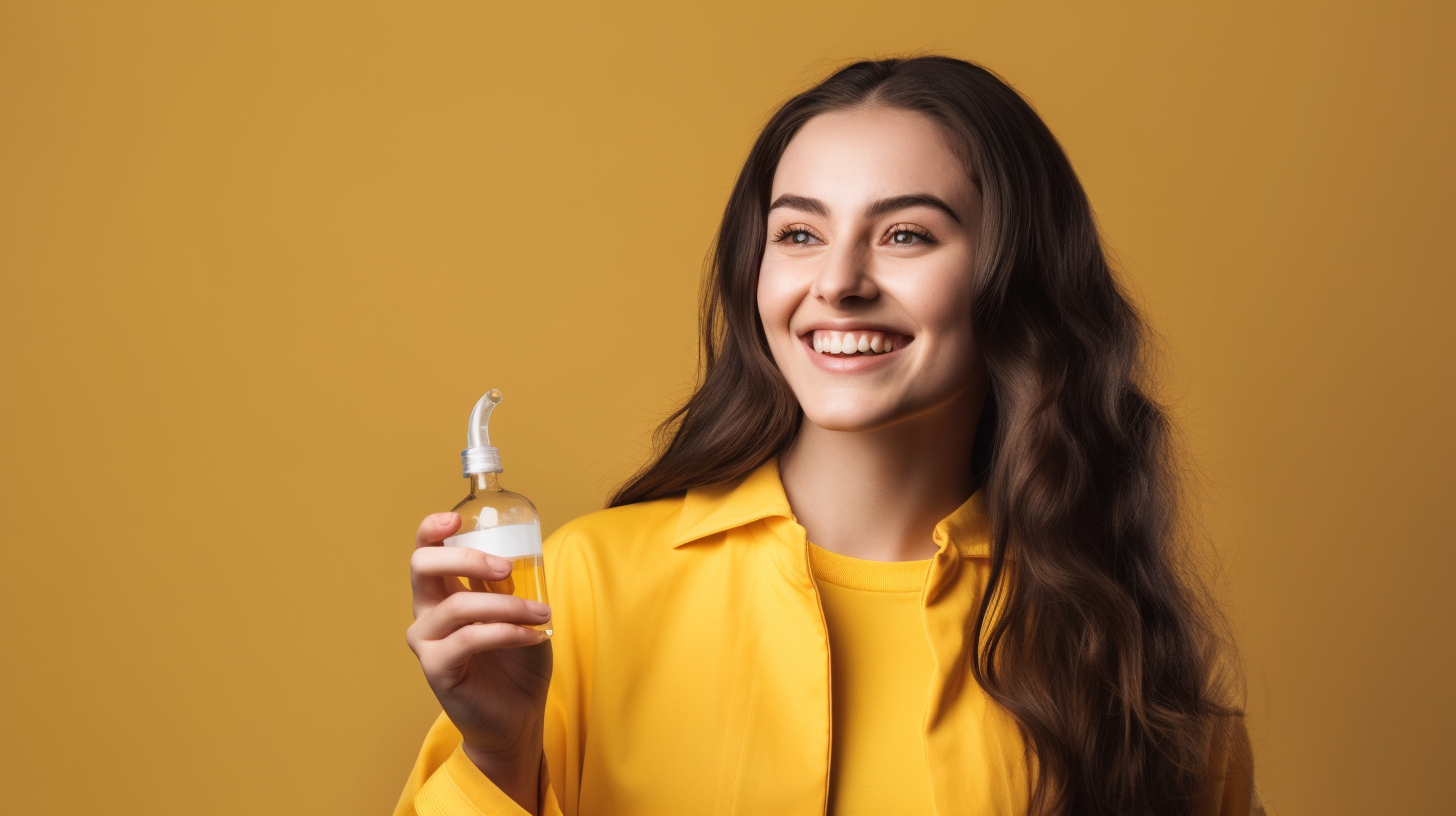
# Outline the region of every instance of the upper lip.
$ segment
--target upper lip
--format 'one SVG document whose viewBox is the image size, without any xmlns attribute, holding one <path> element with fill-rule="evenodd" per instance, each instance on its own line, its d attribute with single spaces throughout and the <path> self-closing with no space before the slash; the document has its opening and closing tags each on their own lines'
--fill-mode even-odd
<svg viewBox="0 0 1456 816">
<path fill-rule="evenodd" d="M 796 330 L 796 337 L 805 337 L 815 331 L 820 330 L 842 332 L 878 332 L 909 337 L 913 337 L 913 333 L 882 323 L 869 322 L 860 320 L 829 320 L 813 322 Z"/>
</svg>

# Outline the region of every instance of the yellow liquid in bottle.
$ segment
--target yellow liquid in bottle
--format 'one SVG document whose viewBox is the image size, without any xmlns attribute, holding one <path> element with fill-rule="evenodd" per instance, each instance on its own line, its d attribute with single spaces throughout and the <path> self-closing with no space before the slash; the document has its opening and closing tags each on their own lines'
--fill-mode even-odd
<svg viewBox="0 0 1456 816">
<path fill-rule="evenodd" d="M 502 581 L 482 581 L 474 578 L 464 579 L 471 590 L 513 595 L 525 599 L 548 603 L 544 571 L 544 561 L 541 554 L 510 559 L 512 566 L 512 574 Z M 545 624 L 525 625 L 529 628 L 545 632 L 548 637 L 553 634 L 552 623 L 548 620 Z"/>
</svg>

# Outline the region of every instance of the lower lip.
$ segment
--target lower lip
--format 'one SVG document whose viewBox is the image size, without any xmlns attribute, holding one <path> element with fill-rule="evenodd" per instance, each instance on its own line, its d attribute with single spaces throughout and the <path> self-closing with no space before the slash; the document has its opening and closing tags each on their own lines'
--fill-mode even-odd
<svg viewBox="0 0 1456 816">
<path fill-rule="evenodd" d="M 887 364 L 902 352 L 903 346 L 898 346 L 893 350 L 888 352 L 847 356 L 841 356 L 821 353 L 814 350 L 810 336 L 801 337 L 801 343 L 815 364 L 823 370 L 833 373 L 841 373 L 850 374 L 866 372 Z"/>
</svg>

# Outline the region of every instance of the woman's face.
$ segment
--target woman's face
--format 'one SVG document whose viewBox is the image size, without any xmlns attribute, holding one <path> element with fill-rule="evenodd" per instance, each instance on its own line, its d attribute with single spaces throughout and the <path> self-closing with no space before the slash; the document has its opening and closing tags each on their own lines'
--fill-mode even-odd
<svg viewBox="0 0 1456 816">
<path fill-rule="evenodd" d="M 924 115 L 897 109 L 867 108 L 824 113 L 808 121 L 789 143 L 773 179 L 766 245 L 757 290 L 758 307 L 773 357 L 811 423 L 829 430 L 870 431 L 945 406 L 981 383 L 985 375 L 970 323 L 973 267 L 982 209 L 981 197 L 938 127 Z"/>
</svg>

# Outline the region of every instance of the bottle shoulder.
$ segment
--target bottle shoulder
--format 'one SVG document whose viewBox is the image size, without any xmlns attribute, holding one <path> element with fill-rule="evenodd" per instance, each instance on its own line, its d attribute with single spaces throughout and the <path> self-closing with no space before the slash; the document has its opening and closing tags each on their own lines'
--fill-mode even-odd
<svg viewBox="0 0 1456 816">
<path fill-rule="evenodd" d="M 463 498 L 452 510 L 462 516 L 462 529 L 475 529 L 479 527 L 491 527 L 512 524 L 539 523 L 539 514 L 535 506 L 527 497 L 507 490 L 491 491 L 477 490 Z"/>
</svg>

